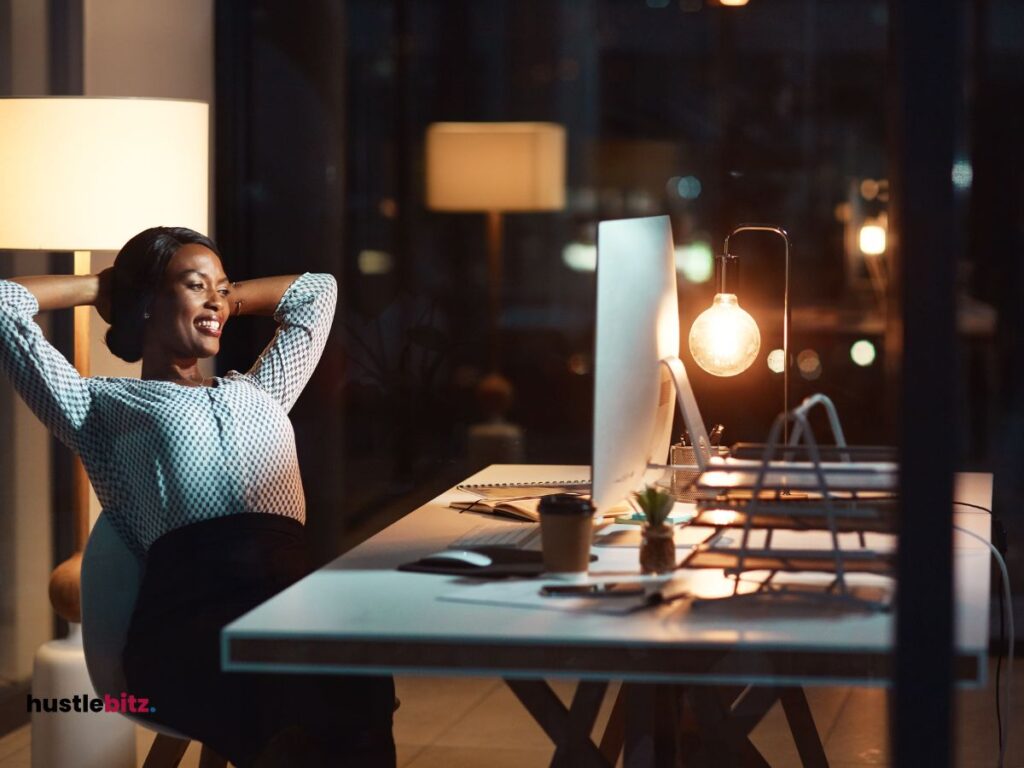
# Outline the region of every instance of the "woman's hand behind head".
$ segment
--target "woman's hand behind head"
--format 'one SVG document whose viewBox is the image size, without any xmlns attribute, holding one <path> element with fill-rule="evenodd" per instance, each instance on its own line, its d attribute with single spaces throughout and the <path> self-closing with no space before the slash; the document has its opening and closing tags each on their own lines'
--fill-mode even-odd
<svg viewBox="0 0 1024 768">
<path fill-rule="evenodd" d="M 95 300 L 94 305 L 101 318 L 109 324 L 112 322 L 111 307 L 112 286 L 113 274 L 113 267 L 108 267 L 100 272 L 97 276 L 99 283 L 98 292 Z"/>
</svg>

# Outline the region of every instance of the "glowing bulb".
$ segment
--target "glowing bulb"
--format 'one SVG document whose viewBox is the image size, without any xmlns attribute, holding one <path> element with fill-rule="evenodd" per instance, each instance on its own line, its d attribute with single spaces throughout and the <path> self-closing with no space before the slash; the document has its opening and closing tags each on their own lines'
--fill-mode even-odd
<svg viewBox="0 0 1024 768">
<path fill-rule="evenodd" d="M 874 223 L 869 223 L 861 227 L 859 234 L 859 245 L 861 252 L 867 255 L 882 255 L 886 250 L 886 231 L 884 227 Z"/>
<path fill-rule="evenodd" d="M 715 294 L 712 306 L 696 318 L 689 335 L 689 348 L 697 364 L 708 373 L 723 377 L 736 375 L 747 369 L 753 362 L 760 348 L 760 336 L 758 328 L 752 317 L 739 306 L 736 294 Z"/>
<path fill-rule="evenodd" d="M 767 356 L 767 367 L 774 373 L 783 373 L 785 366 L 785 354 L 783 349 L 772 349 Z"/>
</svg>

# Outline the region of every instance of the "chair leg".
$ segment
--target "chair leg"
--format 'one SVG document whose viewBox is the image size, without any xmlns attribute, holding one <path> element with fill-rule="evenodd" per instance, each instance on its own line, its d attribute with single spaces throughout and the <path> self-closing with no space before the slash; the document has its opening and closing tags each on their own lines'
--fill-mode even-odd
<svg viewBox="0 0 1024 768">
<path fill-rule="evenodd" d="M 165 734 L 158 733 L 146 757 L 143 768 L 177 768 L 189 744 L 189 740 L 176 738 Z"/>
<path fill-rule="evenodd" d="M 203 743 L 201 751 L 198 768 L 226 768 L 227 760 L 207 745 Z"/>
</svg>

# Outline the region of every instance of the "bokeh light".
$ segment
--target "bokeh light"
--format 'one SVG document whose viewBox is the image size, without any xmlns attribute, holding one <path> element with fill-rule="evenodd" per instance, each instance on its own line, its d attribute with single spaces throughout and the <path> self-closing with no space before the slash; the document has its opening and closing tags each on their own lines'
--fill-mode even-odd
<svg viewBox="0 0 1024 768">
<path fill-rule="evenodd" d="M 570 269 L 574 271 L 587 272 L 592 272 L 596 270 L 597 258 L 597 246 L 578 242 L 570 242 L 563 248 L 562 257 L 563 263 Z"/>
<path fill-rule="evenodd" d="M 859 247 L 862 253 L 866 255 L 879 255 L 884 253 L 886 249 L 886 229 L 877 224 L 866 224 L 861 227 L 859 234 Z"/>
<path fill-rule="evenodd" d="M 702 241 L 696 241 L 689 244 L 675 247 L 675 262 L 677 271 L 688 281 L 692 283 L 704 283 L 712 278 L 714 270 L 714 259 L 710 244 Z"/>
<path fill-rule="evenodd" d="M 797 366 L 802 377 L 807 380 L 816 380 L 821 376 L 822 370 L 822 366 L 820 358 L 817 352 L 811 349 L 805 349 L 798 354 L 797 359 Z"/>
<path fill-rule="evenodd" d="M 967 160 L 959 160 L 953 163 L 951 176 L 954 186 L 960 189 L 965 190 L 970 188 L 973 180 L 973 172 L 972 165 Z"/>
<path fill-rule="evenodd" d="M 867 178 L 862 180 L 860 186 L 860 195 L 866 200 L 873 200 L 879 195 L 880 187 L 878 180 Z"/>
<path fill-rule="evenodd" d="M 358 267 L 360 272 L 365 275 L 374 275 L 385 274 L 391 271 L 393 262 L 391 254 L 384 251 L 367 249 L 361 251 L 358 255 Z"/>
<path fill-rule="evenodd" d="M 677 183 L 677 191 L 679 196 L 684 199 L 690 200 L 694 200 L 701 194 L 702 186 L 698 178 L 692 175 L 688 175 L 679 179 Z"/>
<path fill-rule="evenodd" d="M 866 367 L 871 365 L 876 360 L 876 351 L 875 347 L 870 341 L 861 339 L 857 341 L 851 346 L 850 355 L 853 362 L 859 366 Z"/>
<path fill-rule="evenodd" d="M 774 373 L 782 373 L 784 369 L 784 351 L 781 349 L 772 349 L 767 356 L 767 367 Z"/>
</svg>

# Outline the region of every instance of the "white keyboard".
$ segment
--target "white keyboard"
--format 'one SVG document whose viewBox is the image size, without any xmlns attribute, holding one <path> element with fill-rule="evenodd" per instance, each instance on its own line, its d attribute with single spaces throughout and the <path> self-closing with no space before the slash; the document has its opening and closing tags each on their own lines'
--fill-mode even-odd
<svg viewBox="0 0 1024 768">
<path fill-rule="evenodd" d="M 540 538 L 540 525 L 535 523 L 490 523 L 478 525 L 471 529 L 449 545 L 450 548 L 463 549 L 470 549 L 483 546 L 496 546 L 523 549 L 527 549 L 536 544 L 539 548 Z"/>
</svg>

